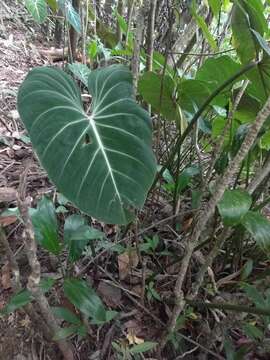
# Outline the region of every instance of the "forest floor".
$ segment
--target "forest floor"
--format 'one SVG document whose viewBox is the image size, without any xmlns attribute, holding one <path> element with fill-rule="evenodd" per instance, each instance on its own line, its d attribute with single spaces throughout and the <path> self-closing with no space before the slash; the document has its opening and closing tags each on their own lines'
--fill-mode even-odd
<svg viewBox="0 0 270 360">
<path fill-rule="evenodd" d="M 171 307 L 159 299 L 171 299 L 173 286 L 180 265 L 179 261 L 171 263 L 170 258 L 163 254 L 160 259 L 150 252 L 142 259 L 133 238 L 127 239 L 127 243 L 133 250 L 128 253 L 106 253 L 106 245 L 104 242 L 104 255 L 91 265 L 88 258 L 76 265 L 75 272 L 82 274 L 87 281 L 92 284 L 107 307 L 122 312 L 119 321 L 104 325 L 97 333 L 91 331 L 87 340 L 74 337 L 72 343 L 77 360 L 115 359 L 111 343 L 116 340 L 123 347 L 148 341 L 158 341 L 171 314 Z M 53 199 L 57 198 L 55 187 L 50 183 L 44 171 L 39 165 L 31 146 L 29 138 L 20 121 L 16 106 L 16 97 L 19 86 L 27 74 L 33 67 L 50 64 L 51 60 L 41 55 L 40 49 L 50 48 L 51 44 L 44 42 L 44 36 L 29 18 L 25 11 L 12 1 L 7 3 L 0 0 L 0 188 L 11 188 L 18 189 L 20 178 L 26 162 L 31 164 L 27 179 L 27 194 L 32 200 L 33 207 L 43 195 L 50 195 Z M 183 332 L 189 346 L 184 343 L 181 335 L 174 339 L 184 353 L 183 359 L 204 359 L 225 358 L 214 354 L 224 354 L 223 336 L 226 331 L 232 331 L 237 346 L 247 340 L 238 329 L 238 321 L 242 320 L 243 314 L 225 314 L 220 311 L 204 311 L 202 315 L 190 308 L 187 312 Z M 61 356 L 56 347 L 45 341 L 23 310 L 19 310 L 0 320 L 0 360 L 60 360 Z M 161 254 L 169 250 L 180 255 L 183 251 L 178 235 L 173 229 L 170 215 L 172 210 L 171 206 L 161 195 L 151 198 L 145 209 L 144 222 L 134 233 L 154 238 L 154 234 L 163 239 L 156 247 Z M 29 269 L 22 241 L 23 227 L 16 216 L 9 212 L 7 215 L 0 214 L 0 225 L 4 227 L 7 238 L 20 266 L 22 284 L 26 284 Z M 227 301 L 242 300 L 241 294 L 222 291 L 225 287 L 239 277 L 241 271 L 224 272 L 223 277 L 215 280 L 214 272 L 209 271 L 209 295 L 215 286 L 220 286 L 219 299 Z M 5 306 L 12 294 L 10 269 L 4 253 L 0 246 L 0 309 Z M 42 269 L 42 274 L 57 278 L 59 274 L 53 256 L 49 260 L 46 252 L 40 249 L 38 255 Z M 63 296 L 60 290 L 54 289 L 49 298 L 50 302 L 57 301 L 73 311 L 72 305 Z M 108 239 L 116 237 L 116 227 L 93 222 L 95 226 L 103 231 Z M 183 232 L 187 231 L 192 220 L 191 213 L 183 202 L 184 211 L 187 215 L 183 220 Z M 0 212 L 17 206 L 15 199 L 7 203 L 0 203 Z M 270 359 L 263 353 L 260 357 L 256 355 L 253 347 L 246 359 Z M 200 264 L 202 253 L 197 252 L 192 260 L 196 269 Z M 151 286 L 151 281 L 145 287 L 145 278 L 155 278 L 158 292 Z M 192 274 L 189 273 L 186 286 L 191 287 Z M 169 354 L 164 360 L 175 358 L 173 354 Z M 67 208 L 72 213 L 77 211 L 71 206 Z M 207 348 L 214 349 L 211 355 Z M 65 215 L 59 214 L 59 221 Z M 144 357 L 149 360 L 154 358 Z"/>
<path fill-rule="evenodd" d="M 44 173 L 37 163 L 24 130 L 21 125 L 16 107 L 16 95 L 20 84 L 30 69 L 36 66 L 45 64 L 46 60 L 41 58 L 36 48 L 39 43 L 35 37 L 33 29 L 22 20 L 25 15 L 22 8 L 18 8 L 13 2 L 0 3 L 0 188 L 18 188 L 19 179 L 24 167 L 24 161 L 27 159 L 31 161 L 31 168 L 28 181 L 29 185 L 27 191 L 34 198 L 39 195 L 51 191 L 52 187 L 48 182 Z M 27 315 L 21 310 L 4 319 L 0 319 L 0 360 L 19 360 L 50 359 L 50 349 L 46 348 L 44 341 L 41 336 L 32 325 Z M 1 216 L 0 224 L 5 227 L 7 237 L 13 249 L 22 263 L 26 260 L 23 254 L 21 234 L 22 230 L 15 216 Z M 2 250 L 0 248 L 0 307 L 4 306 L 12 293 L 11 289 L 10 272 Z M 22 279 L 27 275 L 27 261 L 23 267 Z M 8 205 L 15 206 L 15 202 Z"/>
<path fill-rule="evenodd" d="M 45 194 L 55 196 L 55 189 L 38 163 L 34 154 L 28 137 L 20 121 L 16 106 L 16 96 L 20 85 L 27 74 L 33 67 L 50 64 L 50 60 L 39 54 L 39 48 L 46 46 L 38 40 L 41 38 L 40 28 L 36 29 L 32 21 L 26 21 L 28 15 L 23 9 L 11 1 L 8 5 L 0 3 L 0 142 L 0 188 L 18 188 L 20 180 L 26 162 L 31 164 L 27 179 L 27 194 L 35 204 Z M 61 355 L 57 352 L 57 348 L 46 342 L 31 322 L 23 310 L 19 310 L 0 320 L 0 360 L 35 360 L 39 359 L 54 360 L 61 359 Z M 124 335 L 132 343 L 140 342 L 140 338 L 158 338 L 160 330 L 154 323 L 151 317 L 147 318 L 135 305 L 127 308 L 123 317 L 123 323 L 120 330 L 113 326 L 102 329 L 100 334 L 94 335 L 90 346 L 87 341 L 75 340 L 73 344 L 77 359 L 101 359 L 100 353 L 108 353 L 112 338 L 119 338 Z M 0 225 L 4 227 L 7 237 L 14 252 L 21 269 L 21 281 L 25 286 L 29 269 L 23 247 L 22 235 L 23 229 L 16 216 L 11 214 L 3 215 L 3 211 L 9 208 L 16 207 L 16 200 L 1 205 Z M 123 301 L 121 289 L 111 286 L 108 280 L 98 279 L 98 292 L 108 307 L 125 309 L 126 305 Z M 0 247 L 0 309 L 5 306 L 12 294 L 10 269 L 3 251 Z M 41 250 L 38 255 L 41 263 L 43 275 L 55 275 L 54 263 L 48 263 Z M 137 275 L 133 273 L 133 282 L 131 294 L 140 300 Z M 116 233 L 113 227 L 107 227 L 102 229 L 109 236 Z M 122 262 L 122 274 L 128 270 L 123 257 Z M 133 257 L 134 262 L 138 262 L 137 256 L 134 252 Z M 95 278 L 101 278 L 103 274 L 95 274 Z M 86 277 L 92 277 L 89 272 Z M 62 296 L 56 293 L 55 297 Z M 106 358 L 110 359 L 110 353 Z M 47 48 L 51 46 L 47 44 Z"/>
</svg>

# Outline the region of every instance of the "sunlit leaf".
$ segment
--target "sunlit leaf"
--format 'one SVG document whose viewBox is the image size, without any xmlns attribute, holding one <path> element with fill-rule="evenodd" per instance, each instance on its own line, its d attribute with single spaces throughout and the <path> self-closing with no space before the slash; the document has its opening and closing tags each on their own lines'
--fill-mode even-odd
<svg viewBox="0 0 270 360">
<path fill-rule="evenodd" d="M 68 22 L 76 31 L 76 32 L 81 33 L 81 21 L 80 16 L 76 10 L 74 8 L 71 0 L 58 0 L 58 3 L 60 7 L 64 13 Z"/>
<path fill-rule="evenodd" d="M 234 4 L 232 12 L 232 18 L 231 23 L 235 47 L 240 58 L 242 63 L 248 63 L 252 60 L 254 60 L 258 49 L 258 45 L 256 41 L 256 37 L 252 31 L 252 29 L 259 33 L 261 36 L 267 29 L 267 25 L 266 20 L 264 17 L 264 9 L 261 0 L 237 0 Z"/>
<path fill-rule="evenodd" d="M 58 226 L 53 203 L 47 197 L 43 197 L 39 202 L 36 209 L 30 209 L 30 212 L 34 228 L 35 233 L 35 237 L 38 243 L 43 247 L 54 254 L 58 254 L 61 250 L 61 246 L 58 237 Z"/>
<path fill-rule="evenodd" d="M 218 18 L 220 10 L 221 10 L 222 2 L 222 0 L 208 0 L 208 3 L 214 15 L 214 16 Z"/>
<path fill-rule="evenodd" d="M 147 342 L 143 342 L 145 343 L 135 345 L 129 350 L 131 354 L 134 354 L 143 353 L 154 349 L 158 344 L 155 342 L 145 341 Z"/>
<path fill-rule="evenodd" d="M 225 225 L 229 225 L 230 226 L 238 224 L 247 213 L 252 203 L 252 199 L 250 195 L 245 191 L 238 189 L 236 190 L 226 190 L 221 200 L 218 205 L 218 209 L 223 221 Z"/>
<path fill-rule="evenodd" d="M 68 64 L 68 69 L 72 72 L 74 76 L 78 79 L 86 86 L 88 86 L 88 78 L 91 71 L 88 67 L 87 65 L 80 63 L 71 63 L 73 64 Z"/>
<path fill-rule="evenodd" d="M 46 20 L 47 16 L 47 4 L 45 0 L 25 0 L 25 5 L 27 9 L 37 23 L 41 24 L 42 23 Z"/>
<path fill-rule="evenodd" d="M 210 46 L 213 50 L 214 51 L 218 51 L 218 47 L 216 42 L 210 31 L 208 26 L 205 21 L 203 17 L 197 14 L 195 7 L 195 3 L 194 1 L 194 6 L 192 6 L 192 14 L 196 21 L 204 36 L 204 37 Z"/>
<path fill-rule="evenodd" d="M 242 221 L 242 223 L 248 232 L 253 236 L 256 241 L 256 242 L 262 249 L 263 250 L 269 252 L 270 250 L 270 221 L 265 218 L 265 217 L 258 213 L 257 212 L 249 211 L 245 216 Z"/>
</svg>

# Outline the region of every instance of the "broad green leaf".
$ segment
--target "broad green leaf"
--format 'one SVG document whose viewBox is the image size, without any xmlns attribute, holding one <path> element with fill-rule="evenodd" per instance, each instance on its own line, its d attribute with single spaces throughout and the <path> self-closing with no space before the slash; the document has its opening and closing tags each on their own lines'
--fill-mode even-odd
<svg viewBox="0 0 270 360">
<path fill-rule="evenodd" d="M 97 55 L 98 51 L 98 45 L 97 40 L 94 40 L 89 44 L 88 49 L 88 54 L 90 58 L 90 59 L 94 60 Z"/>
<path fill-rule="evenodd" d="M 250 323 L 244 323 L 242 327 L 246 335 L 251 338 L 251 339 L 256 341 L 257 340 L 262 340 L 264 336 L 263 332 L 256 326 Z"/>
<path fill-rule="evenodd" d="M 242 281 L 248 278 L 251 273 L 252 273 L 253 267 L 253 260 L 251 259 L 249 259 L 244 265 L 242 269 L 241 270 L 241 279 Z"/>
<path fill-rule="evenodd" d="M 268 55 L 270 56 L 270 48 L 266 40 L 256 31 L 252 29 L 251 30 L 255 36 L 260 46 L 267 54 Z"/>
<path fill-rule="evenodd" d="M 191 8 L 192 14 L 195 19 L 205 38 L 208 43 L 212 49 L 214 51 L 218 51 L 218 47 L 216 42 L 209 29 L 203 17 L 197 14 L 195 7 L 195 2 L 193 2 L 193 6 Z"/>
<path fill-rule="evenodd" d="M 258 65 L 247 73 L 247 76 L 251 83 L 248 87 L 247 90 L 249 94 L 250 95 L 261 102 L 262 106 L 264 104 L 270 93 L 270 56 L 265 53 L 264 52 L 262 60 L 258 63 Z"/>
<path fill-rule="evenodd" d="M 178 193 L 179 193 L 185 189 L 188 185 L 192 177 L 199 174 L 200 172 L 199 168 L 197 166 L 193 165 L 189 167 L 188 167 L 183 170 L 179 176 L 178 181 L 178 190 L 177 188 Z"/>
<path fill-rule="evenodd" d="M 223 221 L 225 225 L 232 226 L 238 224 L 247 213 L 252 203 L 252 198 L 246 191 L 238 189 L 240 190 L 226 190 L 221 200 L 218 205 L 218 209 Z"/>
<path fill-rule="evenodd" d="M 141 344 L 135 345 L 129 350 L 131 354 L 134 354 L 143 353 L 154 349 L 158 344 L 155 342 L 145 341 L 147 342 L 145 342 Z"/>
<path fill-rule="evenodd" d="M 108 312 L 106 309 L 105 316 L 104 318 L 103 315 L 101 317 L 99 316 L 91 320 L 91 324 L 97 325 L 101 325 L 105 323 L 109 322 L 116 317 L 117 314 L 118 316 L 118 312 L 116 311 L 112 311 L 108 310 Z"/>
<path fill-rule="evenodd" d="M 228 79 L 237 73 L 240 69 L 241 65 L 233 60 L 227 55 L 224 55 L 217 58 L 211 58 L 207 59 L 199 69 L 196 74 L 196 80 L 202 81 L 201 87 L 204 86 L 204 89 L 202 94 L 206 94 L 207 90 L 211 92 L 211 93 L 216 90 L 218 86 L 222 85 L 225 82 L 223 81 Z M 211 105 L 216 105 L 220 107 L 226 106 L 228 102 L 228 93 L 234 84 L 235 82 L 239 81 L 239 79 L 230 84 L 226 89 L 212 100 Z M 205 87 L 207 83 L 207 88 Z"/>
<path fill-rule="evenodd" d="M 81 320 L 72 312 L 68 309 L 63 307 L 52 307 L 53 314 L 57 317 L 64 320 L 69 323 L 77 325 L 81 323 Z"/>
<path fill-rule="evenodd" d="M 86 282 L 82 280 L 72 279 L 66 279 L 64 282 L 64 291 L 65 295 L 74 306 L 87 316 L 92 319 L 96 322 L 102 323 L 107 321 L 106 316 L 106 310 L 102 302 L 96 293 Z"/>
<path fill-rule="evenodd" d="M 47 4 L 45 0 L 25 0 L 25 5 L 27 9 L 37 23 L 41 24 L 42 23 L 46 20 L 47 16 Z"/>
<path fill-rule="evenodd" d="M 249 123 L 255 120 L 256 116 L 257 115 L 259 111 L 261 106 L 259 101 L 257 100 L 252 96 L 251 96 L 246 92 L 242 97 L 235 113 L 234 114 L 234 118 L 238 120 L 242 123 Z M 234 96 L 236 96 L 236 92 L 240 90 L 238 89 L 234 92 Z"/>
<path fill-rule="evenodd" d="M 56 215 L 54 206 L 51 200 L 43 196 L 43 199 L 39 201 L 36 209 L 30 209 L 30 213 L 35 233 L 35 237 L 38 243 L 44 248 L 56 255 L 60 252 L 61 246 L 58 237 L 58 227 Z"/>
<path fill-rule="evenodd" d="M 162 82 L 162 76 L 157 74 L 153 72 L 145 72 L 142 76 L 139 81 L 138 88 L 140 94 L 146 102 L 152 105 L 155 111 L 162 114 L 166 119 L 171 120 L 175 120 L 179 117 L 175 99 L 174 98 L 174 91 L 175 85 L 173 81 L 169 75 L 165 75 Z"/>
<path fill-rule="evenodd" d="M 116 10 L 115 13 L 117 20 L 118 24 L 120 28 L 123 33 L 127 33 L 128 29 L 128 25 L 126 21 L 123 16 L 121 16 Z"/>
<path fill-rule="evenodd" d="M 239 71 L 242 66 L 226 55 L 224 55 L 217 58 L 211 58 L 207 59 L 199 69 L 196 74 L 196 79 L 202 81 L 207 82 L 208 86 L 211 91 L 215 90 L 218 86 L 224 83 L 224 80 L 228 79 Z M 227 102 L 227 97 L 226 100 Z"/>
<path fill-rule="evenodd" d="M 81 21 L 80 16 L 76 10 L 74 8 L 71 0 L 58 0 L 58 3 L 60 7 L 64 13 L 69 24 L 75 29 L 77 33 L 81 33 Z"/>
<path fill-rule="evenodd" d="M 209 87 L 207 82 L 199 80 L 192 79 L 188 79 L 180 82 L 178 86 L 178 95 L 179 99 L 178 102 L 182 109 L 192 114 L 197 111 L 207 98 L 208 98 L 212 91 L 211 92 L 212 86 Z"/>
<path fill-rule="evenodd" d="M 22 120 L 27 128 L 33 145 L 43 166 L 47 171 L 50 178 L 56 185 L 61 193 L 86 213 L 106 223 L 126 224 L 133 220 L 135 209 L 140 209 L 143 205 L 156 172 L 156 162 L 151 148 L 152 138 L 151 123 L 148 113 L 137 105 L 133 96 L 132 75 L 126 67 L 121 65 L 113 65 L 108 67 L 90 72 L 88 85 L 90 93 L 93 97 L 91 108 L 86 113 L 83 107 L 79 90 L 71 78 L 61 70 L 47 67 L 34 69 L 30 72 L 20 88 L 18 98 L 18 109 Z"/>
<path fill-rule="evenodd" d="M 9 301 L 5 306 L 0 312 L 0 314 L 6 315 L 13 312 L 18 309 L 28 304 L 34 300 L 32 299 L 34 299 L 29 290 L 25 289 L 23 290 L 22 290 L 18 293 L 12 296 Z M 49 291 L 55 282 L 55 280 L 51 278 L 44 278 L 40 280 L 39 286 L 42 292 L 45 293 Z"/>
<path fill-rule="evenodd" d="M 258 49 L 258 45 L 252 29 L 259 33 L 261 36 L 267 29 L 267 25 L 266 21 L 264 17 L 264 9 L 261 0 L 237 0 L 234 4 L 232 12 L 232 18 L 231 23 L 233 35 L 234 43 L 238 54 L 240 58 L 242 63 L 248 63 L 255 58 Z"/>
<path fill-rule="evenodd" d="M 74 76 L 78 79 L 86 86 L 88 86 L 88 78 L 91 71 L 88 67 L 87 65 L 79 63 L 71 63 L 73 64 L 68 64 L 68 69 L 72 72 Z"/>
<path fill-rule="evenodd" d="M 269 252 L 270 248 L 270 221 L 260 214 L 256 212 L 249 211 L 245 216 L 242 221 L 242 224 L 246 229 L 254 238 L 258 245 L 259 246 L 265 251 Z"/>
<path fill-rule="evenodd" d="M 55 12 L 57 11 L 58 7 L 58 5 L 57 0 L 47 0 L 47 2 L 50 8 Z"/>
<path fill-rule="evenodd" d="M 260 148 L 263 149 L 267 150 L 268 152 L 270 149 L 270 131 L 267 131 L 261 138 L 260 144 Z"/>
<path fill-rule="evenodd" d="M 65 221 L 64 230 L 64 243 L 68 246 L 69 254 L 69 260 L 73 262 L 79 259 L 86 245 L 88 244 L 89 240 L 98 239 L 105 237 L 103 233 L 87 225 L 85 219 L 80 215 L 70 215 Z"/>
<path fill-rule="evenodd" d="M 251 285 L 246 283 L 242 283 L 241 286 L 241 287 L 252 302 L 259 308 L 264 308 L 266 303 L 264 298 L 263 296 L 257 289 L 254 285 Z"/>
<path fill-rule="evenodd" d="M 65 328 L 62 328 L 54 335 L 53 340 L 56 341 L 62 340 L 67 338 L 78 333 L 79 329 L 82 326 L 77 325 L 73 325 Z"/>
<path fill-rule="evenodd" d="M 208 3 L 214 15 L 214 16 L 218 18 L 220 10 L 221 10 L 222 2 L 222 0 L 208 0 Z"/>
<path fill-rule="evenodd" d="M 33 299 L 32 295 L 31 294 L 28 290 L 23 290 L 18 293 L 12 296 L 8 303 L 0 312 L 0 314 L 6 315 L 13 312 L 18 309 L 30 303 Z"/>
<path fill-rule="evenodd" d="M 48 277 L 44 278 L 43 277 L 40 281 L 39 286 L 40 287 L 42 292 L 45 293 L 46 293 L 52 288 L 55 283 L 55 279 Z"/>
</svg>

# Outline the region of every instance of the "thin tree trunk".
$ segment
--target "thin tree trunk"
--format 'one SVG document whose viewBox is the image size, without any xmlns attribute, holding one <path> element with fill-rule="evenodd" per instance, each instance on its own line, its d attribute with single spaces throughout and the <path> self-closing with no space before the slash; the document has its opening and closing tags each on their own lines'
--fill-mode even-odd
<svg viewBox="0 0 270 360">
<path fill-rule="evenodd" d="M 122 31 L 118 20 L 117 22 L 117 37 L 118 43 L 121 43 L 122 39 Z M 123 0 L 118 0 L 117 9 L 118 14 L 121 16 L 123 15 Z"/>
<path fill-rule="evenodd" d="M 224 174 L 221 178 L 217 179 L 214 192 L 212 197 L 204 208 L 201 208 L 194 222 L 194 228 L 190 237 L 187 241 L 185 250 L 186 252 L 181 264 L 174 291 L 176 305 L 174 307 L 166 332 L 161 341 L 160 348 L 162 349 L 165 345 L 167 341 L 167 335 L 175 330 L 177 319 L 183 310 L 185 305 L 183 286 L 191 258 L 194 250 L 198 244 L 201 234 L 215 210 L 216 206 L 221 199 L 228 185 L 238 169 L 240 165 L 245 158 L 255 141 L 262 126 L 270 114 L 270 96 L 262 109 L 258 114 L 255 121 L 251 126 L 235 158 L 232 160 Z"/>
<path fill-rule="evenodd" d="M 146 16 L 148 13 L 150 2 L 150 0 L 146 0 L 143 4 L 139 9 L 138 14 L 136 18 L 136 29 L 134 45 L 132 63 L 131 63 L 133 75 L 133 78 L 134 92 L 136 96 L 139 75 L 140 55 L 140 51 L 143 41 L 143 36 L 145 24 L 145 20 Z"/>
<path fill-rule="evenodd" d="M 150 10 L 148 18 L 148 22 L 147 41 L 147 52 L 146 67 L 147 71 L 152 71 L 153 59 L 154 42 L 155 20 L 156 8 L 157 4 L 157 0 L 151 0 L 150 5 Z"/>
<path fill-rule="evenodd" d="M 76 55 L 78 39 L 78 34 L 75 29 L 71 26 L 69 30 L 70 51 L 70 55 L 71 61 L 72 62 L 76 59 L 77 53 Z M 80 0 L 72 0 L 72 4 L 75 10 L 79 13 L 80 11 Z"/>
</svg>

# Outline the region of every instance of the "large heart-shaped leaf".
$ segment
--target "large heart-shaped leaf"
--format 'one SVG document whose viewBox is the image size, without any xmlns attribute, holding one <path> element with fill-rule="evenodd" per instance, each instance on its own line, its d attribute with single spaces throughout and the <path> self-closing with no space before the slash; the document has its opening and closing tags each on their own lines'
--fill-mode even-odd
<svg viewBox="0 0 270 360">
<path fill-rule="evenodd" d="M 45 0 L 25 0 L 25 5 L 27 9 L 37 23 L 41 24 L 42 23 L 46 20 L 47 16 L 47 4 Z"/>
<path fill-rule="evenodd" d="M 68 22 L 76 31 L 76 32 L 81 33 L 81 21 L 80 16 L 76 10 L 74 8 L 71 0 L 58 0 L 59 7 L 60 7 L 65 15 Z"/>
<path fill-rule="evenodd" d="M 151 147 L 152 136 L 150 119 L 148 113 L 138 106 L 133 98 L 132 75 L 126 67 L 121 65 L 113 65 L 106 68 L 94 71 L 89 76 L 89 90 L 93 97 L 90 110 L 84 110 L 78 88 L 70 77 L 61 70 L 47 67 L 34 69 L 30 72 L 20 88 L 18 96 L 18 108 L 21 118 L 29 132 L 32 143 L 42 164 L 47 171 L 50 178 L 64 195 L 83 211 L 100 220 L 109 223 L 125 224 L 131 221 L 134 216 L 134 210 L 142 207 L 156 171 L 156 163 Z"/>
</svg>

